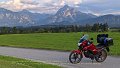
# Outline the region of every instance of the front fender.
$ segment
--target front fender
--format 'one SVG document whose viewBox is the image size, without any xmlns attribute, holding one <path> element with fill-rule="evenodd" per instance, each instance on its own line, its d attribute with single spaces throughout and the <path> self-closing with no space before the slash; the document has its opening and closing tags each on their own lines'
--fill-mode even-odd
<svg viewBox="0 0 120 68">
<path fill-rule="evenodd" d="M 78 54 L 82 54 L 82 51 L 80 50 L 75 50 L 71 51 L 74 52 Z"/>
</svg>

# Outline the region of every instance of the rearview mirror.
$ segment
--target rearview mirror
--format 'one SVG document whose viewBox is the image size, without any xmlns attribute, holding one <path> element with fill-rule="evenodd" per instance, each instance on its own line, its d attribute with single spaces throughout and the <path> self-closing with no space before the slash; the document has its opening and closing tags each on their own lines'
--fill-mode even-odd
<svg viewBox="0 0 120 68">
<path fill-rule="evenodd" d="M 93 40 L 93 38 L 90 38 L 90 40 Z"/>
</svg>

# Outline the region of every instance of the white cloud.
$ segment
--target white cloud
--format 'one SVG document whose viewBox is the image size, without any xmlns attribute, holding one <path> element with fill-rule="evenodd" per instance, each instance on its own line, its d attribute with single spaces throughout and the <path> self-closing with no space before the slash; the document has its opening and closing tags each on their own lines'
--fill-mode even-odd
<svg viewBox="0 0 120 68">
<path fill-rule="evenodd" d="M 61 0 L 60 6 L 61 5 L 65 5 L 65 1 L 63 0 Z"/>
<path fill-rule="evenodd" d="M 106 0 L 83 0 L 83 2 L 88 3 L 96 3 L 101 2 Z"/>
<path fill-rule="evenodd" d="M 21 0 L 13 0 L 13 4 L 18 5 L 22 4 L 21 3 Z"/>
<path fill-rule="evenodd" d="M 37 2 L 32 0 L 21 0 L 21 3 L 26 4 L 36 5 L 40 3 Z"/>
<path fill-rule="evenodd" d="M 0 7 L 4 8 L 15 11 L 23 10 L 24 9 L 33 8 L 37 7 L 37 3 L 31 0 L 26 0 L 28 1 L 24 0 L 9 0 L 5 2 L 3 1 L 4 2 L 0 2 Z"/>
<path fill-rule="evenodd" d="M 65 0 L 66 3 L 71 5 L 75 5 L 83 3 L 82 2 L 82 0 Z"/>
</svg>

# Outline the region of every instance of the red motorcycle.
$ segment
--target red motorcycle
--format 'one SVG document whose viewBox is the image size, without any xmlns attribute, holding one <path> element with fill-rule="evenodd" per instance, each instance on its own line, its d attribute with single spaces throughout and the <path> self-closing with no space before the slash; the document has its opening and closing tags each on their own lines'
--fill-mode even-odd
<svg viewBox="0 0 120 68">
<path fill-rule="evenodd" d="M 105 61 L 105 60 L 107 57 L 107 52 L 109 52 L 109 46 L 112 45 L 113 45 L 113 39 L 112 38 L 108 38 L 108 34 L 99 34 L 97 37 L 97 41 L 99 44 L 95 46 L 92 41 L 93 39 L 92 37 L 89 41 L 88 38 L 90 36 L 86 35 L 85 35 L 82 37 L 81 38 L 78 44 L 78 48 L 79 47 L 77 50 L 73 50 L 70 54 L 69 56 L 69 60 L 70 62 L 76 64 L 74 63 L 79 63 L 82 59 L 84 55 L 86 58 L 90 58 L 93 62 L 94 58 L 97 62 L 101 62 Z"/>
</svg>

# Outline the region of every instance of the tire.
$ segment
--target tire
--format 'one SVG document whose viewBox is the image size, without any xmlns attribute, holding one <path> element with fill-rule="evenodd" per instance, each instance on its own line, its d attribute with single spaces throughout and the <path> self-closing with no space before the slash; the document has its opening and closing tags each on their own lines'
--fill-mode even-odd
<svg viewBox="0 0 120 68">
<path fill-rule="evenodd" d="M 97 62 L 104 62 L 105 61 L 107 57 L 107 53 L 106 50 L 102 49 L 104 50 L 102 50 L 98 53 L 100 54 L 96 56 L 95 59 Z"/>
<path fill-rule="evenodd" d="M 71 52 L 69 56 L 69 61 L 74 64 L 75 64 L 79 63 L 82 59 L 82 54 L 78 54 L 75 52 Z"/>
</svg>

